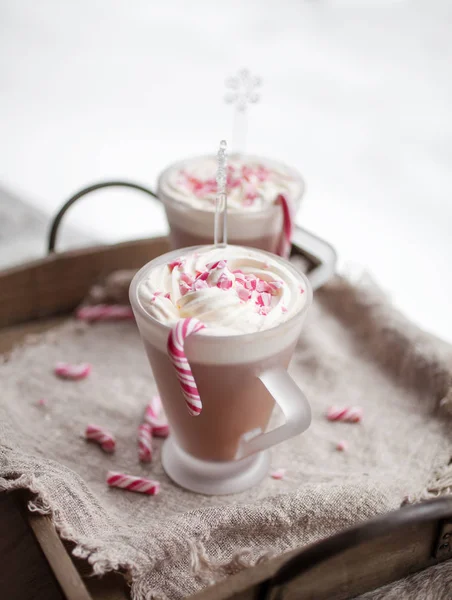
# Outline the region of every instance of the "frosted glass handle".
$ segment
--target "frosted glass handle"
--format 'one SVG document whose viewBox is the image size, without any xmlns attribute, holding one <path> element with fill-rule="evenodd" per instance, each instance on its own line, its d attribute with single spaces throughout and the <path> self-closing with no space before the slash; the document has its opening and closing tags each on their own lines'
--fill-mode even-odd
<svg viewBox="0 0 452 600">
<path fill-rule="evenodd" d="M 311 408 L 306 397 L 292 378 L 282 366 L 262 372 L 258 377 L 283 411 L 285 418 L 284 424 L 266 433 L 260 433 L 258 430 L 254 436 L 252 431 L 242 437 L 235 458 L 238 460 L 257 452 L 261 451 L 302 433 L 308 428 L 311 422 Z"/>
</svg>

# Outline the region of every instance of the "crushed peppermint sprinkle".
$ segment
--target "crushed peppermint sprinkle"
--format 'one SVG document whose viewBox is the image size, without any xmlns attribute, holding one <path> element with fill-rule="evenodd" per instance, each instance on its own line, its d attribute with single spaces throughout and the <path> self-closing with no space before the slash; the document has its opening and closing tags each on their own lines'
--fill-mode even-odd
<svg viewBox="0 0 452 600">
<path fill-rule="evenodd" d="M 91 370 L 91 365 L 87 363 L 77 364 L 71 364 L 62 362 L 58 362 L 55 366 L 54 371 L 55 375 L 63 379 L 74 380 L 80 380 L 86 378 L 90 374 Z"/>
<path fill-rule="evenodd" d="M 286 473 L 286 469 L 284 468 L 277 468 L 277 469 L 272 470 L 270 474 L 271 478 L 276 479 L 274 480 L 279 480 L 283 479 Z"/>
<path fill-rule="evenodd" d="M 230 290 L 233 286 L 241 302 L 248 302 L 250 298 L 254 300 L 258 314 L 265 316 L 270 312 L 271 308 L 272 297 L 280 295 L 284 285 L 282 280 L 267 281 L 258 277 L 252 273 L 247 274 L 239 269 L 232 271 L 228 268 L 227 260 L 219 260 L 206 264 L 206 271 L 197 271 L 194 277 L 183 271 L 179 277 L 179 289 L 181 296 L 210 287 L 216 287 L 222 290 Z M 171 273 L 176 268 L 182 269 L 186 259 L 182 258 L 166 264 Z M 162 292 L 155 292 L 152 301 L 155 301 L 155 297 L 162 294 Z M 282 312 L 287 312 L 288 308 L 283 305 L 281 307 Z M 168 292 L 164 297 L 171 300 L 171 296 Z"/>
<path fill-rule="evenodd" d="M 245 189 L 244 201 L 245 205 L 252 205 L 259 196 L 259 184 L 269 179 L 271 175 L 271 171 L 262 165 L 244 165 L 237 167 L 229 164 L 227 168 L 227 185 L 228 189 L 234 189 L 243 185 Z M 194 176 L 182 169 L 179 174 L 179 184 L 186 186 L 191 193 L 200 198 L 217 193 L 217 183 L 215 178 L 210 177 L 203 179 Z"/>
<path fill-rule="evenodd" d="M 169 263 L 168 264 L 168 268 L 170 269 L 171 273 L 175 267 L 176 269 L 176 267 L 180 269 L 183 267 L 185 260 L 182 256 L 181 258 L 180 258 Z"/>
<path fill-rule="evenodd" d="M 337 443 L 336 448 L 337 451 L 343 452 L 347 451 L 348 447 L 348 443 L 344 440 L 342 440 Z"/>
<path fill-rule="evenodd" d="M 43 407 L 47 406 L 48 402 L 47 399 L 43 398 L 41 398 L 37 401 L 37 405 L 41 407 Z"/>
</svg>

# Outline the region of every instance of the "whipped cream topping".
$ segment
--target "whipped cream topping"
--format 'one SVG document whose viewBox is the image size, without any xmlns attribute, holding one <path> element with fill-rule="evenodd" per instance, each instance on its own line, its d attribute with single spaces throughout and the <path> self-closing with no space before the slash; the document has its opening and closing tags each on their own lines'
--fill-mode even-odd
<svg viewBox="0 0 452 600">
<path fill-rule="evenodd" d="M 207 326 L 197 335 L 232 335 L 250 333 L 271 328 L 291 318 L 306 304 L 307 296 L 304 282 L 282 262 L 257 250 L 235 246 L 220 247 L 206 246 L 150 270 L 138 287 L 138 296 L 143 307 L 152 317 L 170 327 L 181 318 L 195 317 Z"/>
<path fill-rule="evenodd" d="M 302 180 L 292 171 L 277 163 L 266 162 L 262 159 L 237 155 L 233 155 L 228 159 L 227 178 L 228 211 L 257 211 L 262 210 L 274 203 L 280 194 L 284 195 L 290 203 L 298 200 L 302 191 Z M 214 211 L 217 188 L 216 176 L 217 162 L 214 156 L 192 159 L 176 166 L 166 172 L 159 182 L 160 192 L 178 201 L 183 202 L 199 210 Z"/>
</svg>

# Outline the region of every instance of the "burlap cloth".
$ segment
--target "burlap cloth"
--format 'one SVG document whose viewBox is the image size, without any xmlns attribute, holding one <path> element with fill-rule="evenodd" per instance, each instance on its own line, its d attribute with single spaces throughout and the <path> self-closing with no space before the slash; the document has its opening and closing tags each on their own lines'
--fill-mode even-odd
<svg viewBox="0 0 452 600">
<path fill-rule="evenodd" d="M 318 293 L 291 365 L 291 372 L 312 402 L 314 423 L 306 433 L 273 449 L 273 466 L 287 468 L 286 478 L 280 481 L 268 478 L 251 491 L 228 497 L 207 497 L 190 493 L 173 485 L 163 472 L 159 458 L 159 441 L 153 465 L 143 467 L 137 461 L 136 432 L 146 403 L 156 390 L 134 322 L 87 325 L 73 321 L 18 348 L 0 367 L 2 390 L 0 405 L 0 489 L 28 488 L 37 495 L 30 508 L 51 514 L 62 537 L 75 542 L 75 554 L 88 559 L 97 574 L 121 568 L 130 581 L 133 599 L 182 598 L 223 576 L 270 556 L 321 539 L 356 523 L 399 507 L 407 497 L 412 501 L 452 491 L 451 388 L 451 348 L 406 321 L 370 283 L 353 285 L 338 277 Z M 378 597 L 439 597 L 446 581 L 452 582 L 452 566 L 448 563 L 434 568 L 424 596 L 419 593 L 425 573 L 403 581 L 396 589 L 377 592 Z M 107 488 L 104 474 L 111 468 L 161 480 L 162 493 L 154 498 Z M 79 436 L 89 421 L 106 426 L 117 435 L 117 453 L 111 457 Z M 53 374 L 53 365 L 58 361 L 92 362 L 92 376 L 80 382 L 60 381 Z M 327 422 L 323 414 L 330 404 L 360 405 L 364 410 L 364 421 L 358 425 Z M 341 439 L 349 441 L 349 452 L 339 453 L 334 446 Z M 36 404 L 40 397 L 48 399 L 47 408 Z M 439 581 L 438 594 L 433 594 L 432 581 Z"/>
</svg>

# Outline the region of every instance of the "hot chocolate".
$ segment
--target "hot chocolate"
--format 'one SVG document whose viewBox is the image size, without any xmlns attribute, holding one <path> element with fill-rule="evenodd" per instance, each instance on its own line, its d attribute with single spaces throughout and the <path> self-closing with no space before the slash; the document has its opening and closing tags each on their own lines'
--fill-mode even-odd
<svg viewBox="0 0 452 600">
<path fill-rule="evenodd" d="M 236 246 L 219 247 L 207 246 L 170 253 L 151 262 L 138 273 L 131 287 L 131 299 L 137 321 L 172 430 L 178 445 L 193 457 L 211 461 L 229 461 L 269 446 L 245 441 L 248 433 L 264 432 L 270 419 L 281 378 L 289 380 L 285 401 L 303 404 L 305 398 L 286 373 L 312 294 L 309 282 L 286 262 L 268 253 Z M 185 340 L 185 349 L 202 402 L 203 409 L 199 416 L 193 417 L 186 410 L 179 383 L 167 352 L 167 339 L 172 326 L 183 318 L 195 318 L 205 325 L 204 329 Z M 300 432 L 299 423 L 277 442 Z M 307 416 L 303 421 L 305 429 Z"/>
<path fill-rule="evenodd" d="M 304 183 L 297 172 L 277 162 L 262 158 L 245 155 L 231 155 L 228 162 L 227 179 L 228 207 L 228 236 L 231 243 L 254 247 L 277 253 L 281 244 L 281 238 L 284 227 L 284 216 L 281 205 L 281 197 L 285 200 L 293 218 L 298 210 L 304 190 Z M 174 249 L 211 242 L 210 234 L 213 227 L 217 187 L 215 178 L 216 166 L 216 158 L 207 156 L 196 158 L 172 165 L 160 176 L 158 184 L 158 195 L 164 204 L 170 226 L 170 240 Z"/>
</svg>

